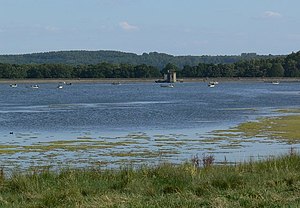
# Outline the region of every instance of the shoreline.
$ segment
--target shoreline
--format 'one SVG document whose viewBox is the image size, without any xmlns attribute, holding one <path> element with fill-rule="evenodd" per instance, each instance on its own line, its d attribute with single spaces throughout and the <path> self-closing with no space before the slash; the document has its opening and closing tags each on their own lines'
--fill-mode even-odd
<svg viewBox="0 0 300 208">
<path fill-rule="evenodd" d="M 91 78 L 83 79 L 84 78 L 77 79 L 79 78 L 73 79 L 66 79 L 61 78 L 57 79 L 0 79 L 0 84 L 11 84 L 15 83 L 20 84 L 46 83 L 57 83 L 61 82 L 72 83 L 111 83 L 115 82 L 126 83 L 141 83 L 145 82 L 150 83 L 152 82 L 155 83 L 155 81 L 159 80 L 159 78 L 153 79 L 155 78 L 117 78 L 89 79 Z M 274 81 L 285 82 L 300 82 L 300 77 L 286 78 L 288 77 L 279 77 L 281 78 L 276 77 L 264 78 L 266 77 L 260 78 L 238 77 L 231 78 L 223 77 L 216 78 L 210 77 L 212 78 L 179 78 L 177 79 L 177 83 L 184 82 L 207 82 L 211 81 L 228 82 L 270 82 Z"/>
</svg>

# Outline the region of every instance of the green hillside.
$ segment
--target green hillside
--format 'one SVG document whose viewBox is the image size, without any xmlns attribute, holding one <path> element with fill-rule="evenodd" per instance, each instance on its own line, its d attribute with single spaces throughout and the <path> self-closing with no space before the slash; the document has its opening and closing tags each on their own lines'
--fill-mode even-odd
<svg viewBox="0 0 300 208">
<path fill-rule="evenodd" d="M 108 51 L 101 50 L 97 51 L 66 51 L 50 52 L 14 55 L 0 55 L 0 63 L 19 64 L 68 64 L 72 65 L 91 64 L 96 64 L 104 62 L 117 64 L 124 63 L 136 65 L 144 64 L 153 66 L 162 69 L 166 64 L 171 63 L 176 65 L 181 68 L 185 65 L 195 66 L 200 63 L 213 64 L 228 64 L 237 62 L 243 60 L 258 59 L 266 59 L 278 57 L 279 56 L 267 55 L 258 55 L 255 53 L 244 53 L 240 55 L 220 56 L 175 56 L 163 53 L 152 52 L 150 53 L 143 53 L 142 55 L 138 55 L 133 53 L 129 53 L 116 51 Z"/>
</svg>

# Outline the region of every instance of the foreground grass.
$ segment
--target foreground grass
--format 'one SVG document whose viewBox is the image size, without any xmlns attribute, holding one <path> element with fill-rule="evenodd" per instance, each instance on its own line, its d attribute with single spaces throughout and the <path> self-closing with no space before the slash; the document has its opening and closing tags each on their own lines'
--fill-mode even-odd
<svg viewBox="0 0 300 208">
<path fill-rule="evenodd" d="M 63 170 L 56 172 L 46 170 L 23 173 L 15 173 L 8 177 L 1 175 L 0 184 L 0 207 L 126 207 L 300 207 L 300 156 L 291 152 L 291 154 L 273 159 L 272 158 L 259 162 L 248 162 L 243 164 L 218 166 L 208 164 L 204 167 L 196 167 L 195 164 L 188 163 L 177 166 L 169 164 L 163 164 L 156 167 L 124 168 L 117 170 L 99 170 L 95 169 L 73 170 Z M 202 159 L 197 162 L 202 163 Z"/>
</svg>

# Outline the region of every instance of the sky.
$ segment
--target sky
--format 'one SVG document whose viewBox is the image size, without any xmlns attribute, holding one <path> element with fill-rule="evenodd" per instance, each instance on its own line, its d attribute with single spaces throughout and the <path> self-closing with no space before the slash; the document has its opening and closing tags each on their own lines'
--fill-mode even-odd
<svg viewBox="0 0 300 208">
<path fill-rule="evenodd" d="M 0 0 L 0 54 L 21 54 L 54 51 L 79 50 L 114 50 L 139 54 L 153 52 L 165 53 L 175 55 L 238 55 L 242 53 L 257 53 L 263 55 L 283 55 L 300 50 L 300 0 Z"/>
</svg>

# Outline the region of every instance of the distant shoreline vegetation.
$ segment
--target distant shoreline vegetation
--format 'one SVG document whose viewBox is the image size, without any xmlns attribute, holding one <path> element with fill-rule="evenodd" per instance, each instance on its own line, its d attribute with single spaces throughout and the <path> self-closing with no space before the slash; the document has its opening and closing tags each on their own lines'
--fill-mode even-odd
<svg viewBox="0 0 300 208">
<path fill-rule="evenodd" d="M 68 78 L 159 78 L 169 70 L 176 70 L 178 77 L 196 78 L 209 77 L 300 77 L 300 51 L 284 56 L 259 56 L 254 53 L 246 54 L 239 56 L 173 56 L 165 54 L 153 53 L 140 55 L 110 51 L 100 51 L 104 58 L 101 58 L 99 54 L 95 55 L 94 53 L 86 51 L 71 51 L 67 52 L 55 52 L 19 55 L 0 55 L 0 78 L 5 79 L 15 79 Z M 73 60 L 77 57 L 86 58 L 86 64 L 76 64 Z M 96 57 L 90 57 L 92 53 Z M 96 59 L 99 63 L 94 63 Z"/>
</svg>

